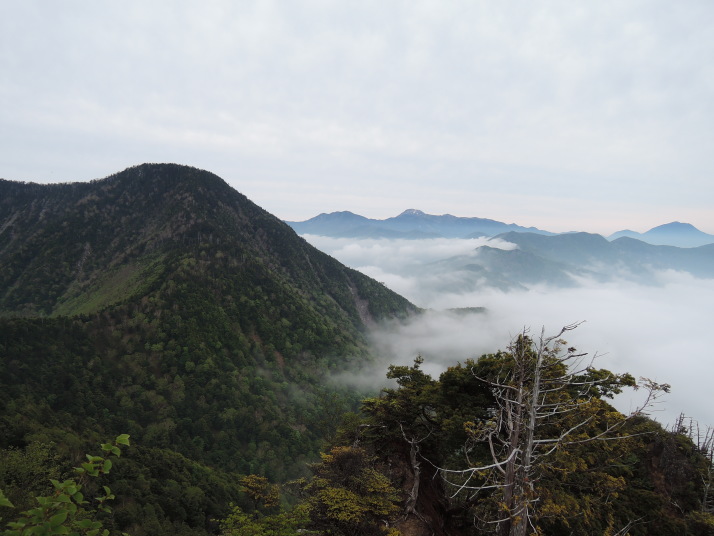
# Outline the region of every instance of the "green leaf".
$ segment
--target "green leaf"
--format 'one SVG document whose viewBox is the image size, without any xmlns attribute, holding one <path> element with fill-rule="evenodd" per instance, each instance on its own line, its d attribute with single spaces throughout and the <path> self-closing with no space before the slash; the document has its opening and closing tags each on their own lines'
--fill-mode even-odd
<svg viewBox="0 0 714 536">
<path fill-rule="evenodd" d="M 121 434 L 116 438 L 115 442 L 116 444 L 129 446 L 129 439 L 130 435 L 128 434 Z"/>
<path fill-rule="evenodd" d="M 109 459 L 105 460 L 103 465 L 102 470 L 105 473 L 109 473 L 111 469 L 112 465 L 112 463 Z"/>
<path fill-rule="evenodd" d="M 85 472 L 91 476 L 97 476 L 98 474 L 98 470 L 93 463 L 84 463 L 80 466 Z"/>
<path fill-rule="evenodd" d="M 10 500 L 6 497 L 2 491 L 1 489 L 0 491 L 0 506 L 4 506 L 12 508 L 14 508 L 14 506 Z"/>
<path fill-rule="evenodd" d="M 57 527 L 66 521 L 66 520 L 68 516 L 68 512 L 67 510 L 63 510 L 58 513 L 50 518 L 50 525 L 53 527 Z"/>
</svg>

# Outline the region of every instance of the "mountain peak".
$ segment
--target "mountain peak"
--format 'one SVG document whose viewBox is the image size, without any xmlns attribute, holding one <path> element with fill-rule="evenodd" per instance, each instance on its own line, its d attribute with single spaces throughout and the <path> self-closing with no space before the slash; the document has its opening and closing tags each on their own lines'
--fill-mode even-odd
<svg viewBox="0 0 714 536">
<path fill-rule="evenodd" d="M 427 214 L 422 211 L 417 209 L 407 209 L 398 216 L 424 216 Z"/>
<path fill-rule="evenodd" d="M 675 221 L 669 223 L 657 226 L 644 233 L 640 233 L 629 230 L 619 231 L 608 237 L 609 241 L 624 237 L 634 238 L 655 245 L 670 245 L 678 247 L 696 247 L 708 244 L 714 243 L 714 235 L 710 235 L 701 231 L 691 224 Z"/>
<path fill-rule="evenodd" d="M 319 274 L 342 278 L 341 289 L 373 287 L 343 266 L 338 266 L 296 236 L 288 226 L 250 201 L 215 174 L 195 168 L 173 164 L 142 164 L 93 182 L 25 187 L 0 184 L 0 247 L 0 288 L 11 290 L 0 293 L 0 311 L 36 315 L 91 313 L 138 296 L 154 288 L 148 282 L 165 280 L 169 269 L 180 269 L 168 261 L 198 255 L 227 278 L 248 277 L 266 271 L 260 284 L 266 287 L 277 271 L 282 278 L 294 275 L 303 296 L 307 280 L 312 281 L 315 295 L 321 295 L 323 280 Z M 343 295 L 343 309 L 359 327 L 361 310 L 353 302 L 354 295 L 350 291 Z M 382 316 L 378 299 L 371 298 L 370 306 L 375 318 Z M 391 295 L 399 307 L 410 308 L 402 299 Z M 39 277 L 51 269 L 53 278 Z M 364 219 L 348 212 L 351 219 Z M 216 257 L 207 256 L 210 249 Z M 276 285 L 286 285 L 282 279 Z"/>
<path fill-rule="evenodd" d="M 668 231 L 674 231 L 678 232 L 687 231 L 700 231 L 696 227 L 691 224 L 687 223 L 683 223 L 678 221 L 674 221 L 669 223 L 658 226 L 651 229 L 647 232 Z"/>
</svg>

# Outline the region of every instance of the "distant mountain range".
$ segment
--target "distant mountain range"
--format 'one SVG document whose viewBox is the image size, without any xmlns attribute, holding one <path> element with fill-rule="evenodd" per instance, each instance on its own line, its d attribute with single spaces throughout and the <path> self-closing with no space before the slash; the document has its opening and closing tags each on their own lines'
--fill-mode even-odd
<svg viewBox="0 0 714 536">
<path fill-rule="evenodd" d="M 625 236 L 611 242 L 598 234 L 574 233 L 548 236 L 531 233 L 509 232 L 494 237 L 500 240 L 515 244 L 518 248 L 508 249 L 486 245 L 475 248 L 472 252 L 410 267 L 406 274 L 423 282 L 423 292 L 427 287 L 431 293 L 465 293 L 488 287 L 504 290 L 524 289 L 537 285 L 556 287 L 575 287 L 581 285 L 585 280 L 603 282 L 616 279 L 634 281 L 645 284 L 658 284 L 658 272 L 665 270 L 685 272 L 701 278 L 714 278 L 714 244 L 693 248 L 679 248 L 671 246 L 655 246 Z"/>
<path fill-rule="evenodd" d="M 509 224 L 489 219 L 474 217 L 459 217 L 451 215 L 431 215 L 415 209 L 408 209 L 397 216 L 382 220 L 369 218 L 347 211 L 324 213 L 302 222 L 285 222 L 300 234 L 310 234 L 342 238 L 402 238 L 408 239 L 431 238 L 472 238 L 485 236 L 490 237 L 509 232 L 523 232 L 549 236 L 558 234 L 533 227 L 524 227 L 513 223 Z M 618 231 L 606 238 L 611 241 L 623 237 L 633 238 L 654 245 L 667 245 L 679 247 L 695 247 L 714 243 L 714 235 L 705 233 L 688 223 L 672 222 L 654 228 L 644 233 L 627 230 Z"/>
<path fill-rule="evenodd" d="M 348 212 L 322 214 L 304 222 L 287 222 L 299 233 L 354 239 L 377 238 L 398 238 L 405 239 L 453 237 L 469 238 L 484 237 L 502 240 L 518 247 L 509 249 L 496 242 L 476 248 L 470 253 L 410 267 L 407 274 L 435 286 L 434 292 L 467 292 L 487 287 L 494 287 L 504 290 L 521 289 L 536 285 L 563 287 L 578 286 L 583 280 L 607 281 L 616 278 L 651 284 L 657 283 L 657 273 L 664 270 L 687 272 L 697 277 L 714 278 L 714 236 L 702 232 L 691 225 L 676 222 L 660 226 L 642 234 L 631 231 L 622 231 L 606 238 L 598 234 L 575 232 L 557 234 L 538 229 L 479 218 L 462 218 L 449 215 L 436 216 L 410 209 L 395 217 L 384 220 L 373 220 Z"/>
<path fill-rule="evenodd" d="M 549 235 L 553 233 L 532 227 L 524 227 L 514 224 L 508 224 L 489 219 L 473 217 L 458 217 L 451 215 L 431 215 L 415 209 L 409 209 L 394 217 L 381 220 L 368 218 L 346 211 L 321 214 L 304 222 L 285 222 L 300 234 L 315 234 L 324 236 L 354 238 L 407 238 L 411 239 L 444 237 L 449 238 L 473 238 L 483 236 L 490 236 L 511 231 L 536 233 Z"/>
</svg>

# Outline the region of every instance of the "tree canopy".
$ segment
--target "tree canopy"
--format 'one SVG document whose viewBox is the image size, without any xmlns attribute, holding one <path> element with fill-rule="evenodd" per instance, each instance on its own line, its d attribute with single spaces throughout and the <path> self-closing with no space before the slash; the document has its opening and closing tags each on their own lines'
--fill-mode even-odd
<svg viewBox="0 0 714 536">
<path fill-rule="evenodd" d="M 532 337 L 525 331 L 513 340 L 506 349 L 450 367 L 435 380 L 422 370 L 423 359 L 417 358 L 412 366 L 391 366 L 388 375 L 397 385 L 363 402 L 361 415 L 349 418 L 337 438 L 343 449 L 360 449 L 369 466 L 381 471 L 401 494 L 401 510 L 390 517 L 385 512 L 382 522 L 407 534 L 419 534 L 415 524 L 436 534 L 568 535 L 585 534 L 709 534 L 714 528 L 714 519 L 706 511 L 705 477 L 711 464 L 691 440 L 675 431 L 667 431 L 646 416 L 647 407 L 670 386 L 593 367 L 593 360 L 560 339 L 573 325 L 550 337 Z M 647 390 L 644 405 L 626 416 L 613 408 L 607 400 L 627 387 Z M 323 474 L 330 464 L 323 460 L 315 475 Z M 337 481 L 329 478 L 324 488 Z M 347 529 L 334 534 L 351 534 Z"/>
</svg>

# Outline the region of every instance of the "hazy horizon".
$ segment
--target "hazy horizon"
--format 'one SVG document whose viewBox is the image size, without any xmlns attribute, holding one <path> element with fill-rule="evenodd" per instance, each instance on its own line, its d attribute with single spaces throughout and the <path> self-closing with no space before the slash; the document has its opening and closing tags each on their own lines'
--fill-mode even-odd
<svg viewBox="0 0 714 536">
<path fill-rule="evenodd" d="M 673 223 L 689 224 L 693 226 L 697 229 L 708 234 L 714 234 L 703 230 L 695 223 L 690 221 L 676 220 L 662 222 L 646 229 L 632 228 L 621 228 L 608 233 L 604 233 L 573 228 L 566 231 L 554 231 L 551 229 L 540 227 L 534 224 L 526 222 L 518 222 L 501 220 L 494 218 L 471 214 L 456 214 L 449 212 L 438 214 L 433 214 L 423 211 L 417 207 L 408 207 L 396 213 L 381 217 L 369 217 L 369 219 L 379 221 L 396 217 L 410 210 L 419 210 L 427 215 L 438 216 L 453 216 L 463 218 L 480 218 L 492 220 L 507 224 L 515 224 L 524 227 L 534 227 L 540 230 L 558 233 L 577 232 L 589 232 L 607 237 L 617 232 L 624 231 L 633 231 L 642 234 L 657 227 Z M 366 217 L 364 213 L 342 210 L 330 210 L 321 212 L 303 220 L 288 220 L 281 218 L 284 222 L 297 223 L 303 222 L 324 214 L 331 214 L 345 212 L 350 212 L 356 215 Z"/>
<path fill-rule="evenodd" d="M 639 233 L 644 233 L 656 227 L 672 223 L 689 223 L 699 230 L 708 234 L 714 234 L 714 226 L 711 231 L 703 228 L 694 221 L 690 221 L 683 218 L 656 223 L 647 227 L 635 225 L 627 228 L 623 227 L 617 228 L 610 225 L 610 231 L 603 231 L 588 229 L 576 228 L 563 221 L 559 224 L 558 229 L 545 227 L 529 221 L 512 221 L 492 215 L 488 216 L 480 214 L 458 214 L 454 212 L 431 213 L 416 206 L 411 206 L 400 209 L 396 208 L 396 212 L 370 216 L 374 211 L 368 207 L 358 208 L 350 210 L 337 208 L 333 210 L 329 209 L 323 210 L 301 219 L 292 219 L 283 217 L 278 214 L 272 214 L 285 222 L 303 222 L 324 214 L 348 212 L 374 220 L 382 220 L 395 217 L 409 210 L 420 210 L 426 214 L 438 216 L 445 215 L 467 218 L 473 217 L 493 220 L 507 224 L 514 224 L 524 227 L 534 227 L 542 230 L 556 233 L 579 232 L 587 232 L 601 235 L 606 237 L 620 231 L 633 231 Z M 118 170 L 105 176 L 84 180 L 66 180 L 56 181 L 48 180 L 14 179 L 0 176 L 0 179 L 11 180 L 21 182 L 34 182 L 40 184 L 52 184 L 70 182 L 88 182 L 92 180 L 100 180 L 123 170 Z M 221 177 L 240 193 L 245 194 L 230 181 L 225 177 Z M 205 171 L 212 172 L 209 168 Z M 258 203 L 249 197 L 251 201 Z"/>
</svg>

